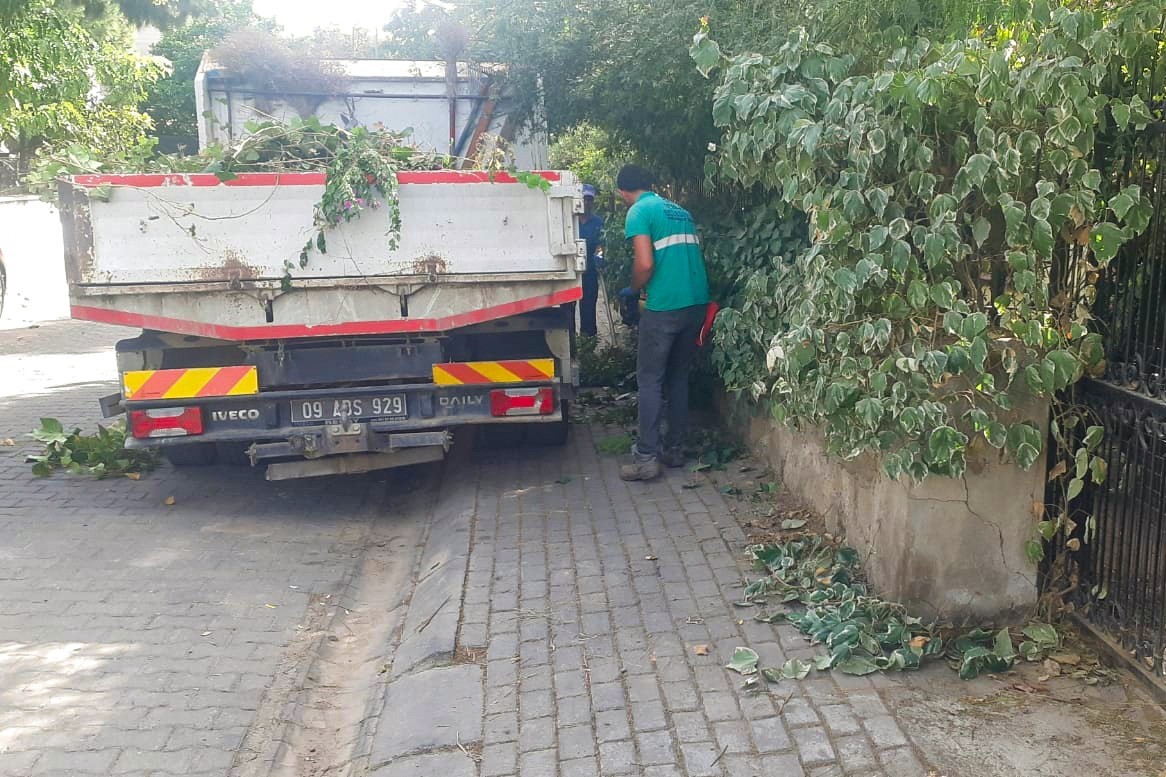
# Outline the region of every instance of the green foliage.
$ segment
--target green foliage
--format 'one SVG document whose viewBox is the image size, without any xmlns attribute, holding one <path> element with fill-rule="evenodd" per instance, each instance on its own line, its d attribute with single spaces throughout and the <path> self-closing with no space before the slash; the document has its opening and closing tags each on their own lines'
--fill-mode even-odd
<svg viewBox="0 0 1166 777">
<path fill-rule="evenodd" d="M 192 15 L 204 12 L 208 0 L 57 0 L 53 4 L 58 10 L 74 13 L 89 21 L 99 21 L 110 18 L 125 18 L 137 26 L 148 25 L 163 29 L 182 23 Z M 0 0 L 0 21 L 6 22 L 38 5 L 38 0 Z"/>
<path fill-rule="evenodd" d="M 582 385 L 588 387 L 610 387 L 622 389 L 630 388 L 634 382 L 636 367 L 636 356 L 635 351 L 617 344 L 602 343 L 597 337 L 579 337 L 578 342 L 578 352 Z"/>
<path fill-rule="evenodd" d="M 864 675 L 879 671 L 918 669 L 928 659 L 945 659 L 966 680 L 984 673 L 1007 671 L 1017 660 L 1038 661 L 1061 644 L 1055 629 L 1048 624 L 1032 623 L 1020 631 L 1017 649 L 1009 627 L 997 630 L 973 629 L 954 635 L 907 613 L 904 606 L 886 601 L 870 592 L 862 579 L 857 552 L 831 543 L 816 535 L 777 544 L 755 545 L 746 550 L 757 568 L 766 574 L 746 587 L 739 606 L 764 606 L 754 620 L 770 623 L 787 620 L 815 645 L 823 645 L 827 654 L 815 657 L 812 664 L 787 662 L 783 668 L 760 668 L 759 677 L 770 682 L 804 678 L 813 669 L 834 669 L 847 674 Z M 757 662 L 739 648 L 728 668 L 747 675 L 758 671 Z M 771 601 L 782 604 L 781 609 L 770 609 Z M 746 685 L 758 684 L 755 678 Z"/>
<path fill-rule="evenodd" d="M 61 146 L 80 139 L 103 154 L 119 154 L 141 142 L 150 126 L 149 118 L 137 109 L 148 85 L 164 72 L 161 64 L 135 56 L 127 45 L 128 28 L 116 18 L 86 25 L 79 11 L 62 10 L 48 0 L 29 0 L 7 21 L 0 43 L 0 142 L 13 151 L 30 152 L 44 145 Z"/>
<path fill-rule="evenodd" d="M 601 454 L 613 456 L 618 456 L 627 454 L 631 452 L 634 441 L 631 435 L 624 434 L 603 439 L 596 444 L 597 449 Z"/>
<path fill-rule="evenodd" d="M 748 312 L 742 302 L 718 329 L 722 366 L 754 360 L 764 344 L 769 375 L 729 368 L 729 384 L 766 396 L 777 419 L 823 425 L 830 451 L 845 458 L 877 452 L 890 476 L 962 475 L 972 441 L 1004 450 L 1021 466 L 1029 467 L 1041 456 L 1042 434 L 1011 410 L 1018 395 L 1050 398 L 1102 363 L 1098 335 L 1087 330 L 1095 280 L 1120 245 L 1147 228 L 1151 203 L 1136 187 L 1110 192 L 1100 171 L 1088 163 L 1100 132 L 1110 132 L 1128 112 L 1128 126 L 1140 131 L 1150 119 L 1144 101 L 1124 87 L 1160 56 L 1160 13 L 1150 4 L 1136 4 L 1110 19 L 1085 10 L 1036 11 L 1030 23 L 938 47 L 920 38 L 876 68 L 865 69 L 848 46 L 836 48 L 796 29 L 775 53 L 728 55 L 702 30 L 690 50 L 701 72 L 719 72 L 712 115 L 724 134 L 708 171 L 718 180 L 766 192 L 775 200 L 773 220 L 804 219 L 811 229 L 808 246 L 754 280 L 758 292 Z M 1081 282 L 1059 289 L 1051 279 L 1070 266 Z M 735 242 L 745 252 L 758 240 L 748 232 Z"/>
<path fill-rule="evenodd" d="M 599 191 L 597 206 L 602 210 L 609 210 L 615 196 L 615 181 L 619 168 L 632 157 L 631 149 L 611 138 L 608 133 L 594 125 L 585 122 L 558 133 L 552 139 L 549 149 L 549 164 L 552 169 L 564 169 L 572 171 L 584 182 L 596 186 Z"/>
<path fill-rule="evenodd" d="M 58 419 L 44 417 L 39 428 L 27 435 L 45 445 L 45 453 L 31 457 L 33 474 L 44 477 L 51 475 L 56 469 L 65 470 L 73 474 L 85 474 L 100 478 L 125 475 L 136 479 L 141 473 L 151 471 L 159 465 L 159 458 L 155 450 L 149 449 L 125 450 L 124 445 L 126 435 L 124 425 L 118 424 L 108 427 L 99 426 L 96 435 L 83 435 L 78 427 L 68 432 Z"/>
<path fill-rule="evenodd" d="M 166 58 L 171 64 L 171 73 L 150 85 L 143 109 L 153 120 L 156 134 L 173 138 L 171 144 L 183 144 L 190 151 L 197 150 L 197 120 L 195 100 L 194 79 L 203 54 L 221 44 L 232 32 L 259 22 L 252 11 L 252 0 L 216 0 L 204 13 L 184 24 L 166 31 L 152 49 L 153 54 Z"/>
</svg>

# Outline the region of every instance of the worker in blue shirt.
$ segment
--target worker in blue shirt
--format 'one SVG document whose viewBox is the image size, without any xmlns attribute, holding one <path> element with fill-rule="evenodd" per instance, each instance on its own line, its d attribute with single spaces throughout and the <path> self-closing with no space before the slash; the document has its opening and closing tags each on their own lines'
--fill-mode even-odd
<svg viewBox="0 0 1166 777">
<path fill-rule="evenodd" d="M 579 235 L 586 243 L 587 262 L 582 281 L 582 297 L 580 305 L 580 330 L 583 335 L 594 337 L 597 333 L 596 309 L 598 296 L 599 274 L 603 268 L 603 259 L 598 253 L 604 242 L 603 235 L 604 219 L 595 212 L 596 187 L 588 184 L 583 186 L 584 211 L 579 220 Z"/>
</svg>

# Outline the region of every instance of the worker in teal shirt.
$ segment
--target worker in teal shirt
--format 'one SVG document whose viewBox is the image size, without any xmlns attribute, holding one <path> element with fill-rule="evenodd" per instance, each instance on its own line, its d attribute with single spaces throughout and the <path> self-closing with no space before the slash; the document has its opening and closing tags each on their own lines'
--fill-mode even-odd
<svg viewBox="0 0 1166 777">
<path fill-rule="evenodd" d="M 629 164 L 619 171 L 617 185 L 620 196 L 629 206 L 624 234 L 632 241 L 634 254 L 631 286 L 621 292 L 622 296 L 638 296 L 641 289 L 646 291 L 646 307 L 640 319 L 637 362 L 639 433 L 631 462 L 620 468 L 623 480 L 651 480 L 660 474 L 660 463 L 676 467 L 684 463 L 682 446 L 688 423 L 689 376 L 704 322 L 709 298 L 707 275 L 693 219 L 686 210 L 653 192 L 653 177 L 645 169 Z M 665 392 L 668 398 L 666 437 L 660 436 Z"/>
</svg>

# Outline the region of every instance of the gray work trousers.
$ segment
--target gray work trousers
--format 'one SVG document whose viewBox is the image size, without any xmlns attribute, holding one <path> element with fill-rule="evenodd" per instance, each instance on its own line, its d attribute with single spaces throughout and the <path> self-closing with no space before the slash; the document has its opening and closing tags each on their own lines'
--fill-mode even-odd
<svg viewBox="0 0 1166 777">
<path fill-rule="evenodd" d="M 637 363 L 639 435 L 636 447 L 637 458 L 645 459 L 655 458 L 661 450 L 661 425 L 665 392 L 668 398 L 667 433 L 664 449 L 680 446 L 687 431 L 690 369 L 698 349 L 697 340 L 704 322 L 706 305 L 702 304 L 669 311 L 644 310 L 640 318 Z"/>
</svg>

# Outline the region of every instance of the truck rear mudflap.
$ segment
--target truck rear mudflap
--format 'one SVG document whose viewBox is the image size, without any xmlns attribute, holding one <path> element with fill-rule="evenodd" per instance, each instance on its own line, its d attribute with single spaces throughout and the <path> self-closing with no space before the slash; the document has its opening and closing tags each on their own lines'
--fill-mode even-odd
<svg viewBox="0 0 1166 777">
<path fill-rule="evenodd" d="M 197 397 L 167 399 L 131 399 L 124 402 L 129 428 L 126 445 L 130 448 L 179 446 L 199 444 L 235 444 L 245 448 L 252 464 L 279 462 L 273 472 L 286 477 L 357 472 L 437 459 L 450 447 L 452 429 L 469 425 L 523 423 L 563 423 L 563 385 L 555 380 L 504 385 L 445 385 L 435 383 L 310 390 L 270 391 L 239 396 Z M 353 460 L 344 464 L 331 460 L 327 466 L 310 466 L 304 461 L 347 455 Z M 284 466 L 288 459 L 300 459 L 296 467 Z"/>
</svg>

